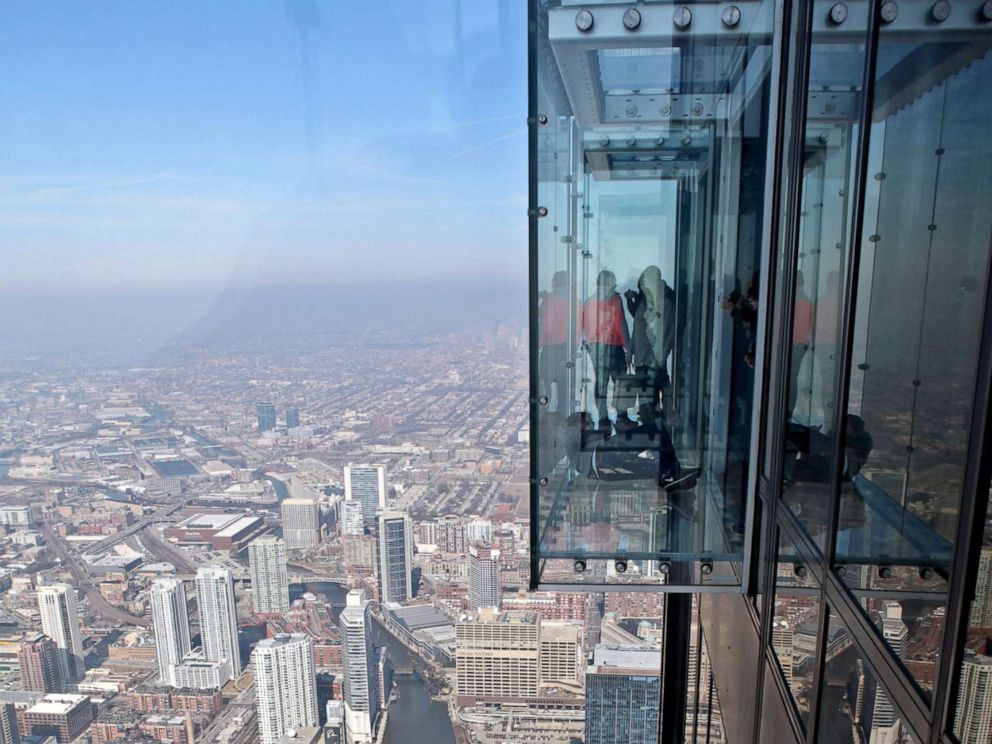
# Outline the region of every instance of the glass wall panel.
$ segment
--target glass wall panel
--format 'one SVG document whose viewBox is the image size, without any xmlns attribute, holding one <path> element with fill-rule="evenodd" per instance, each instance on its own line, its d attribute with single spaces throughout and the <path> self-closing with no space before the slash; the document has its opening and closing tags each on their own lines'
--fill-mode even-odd
<svg viewBox="0 0 992 744">
<path fill-rule="evenodd" d="M 787 397 L 783 470 L 783 498 L 821 549 L 825 548 L 831 492 L 831 473 L 835 470 L 837 357 L 842 338 L 841 318 L 850 243 L 848 233 L 859 127 L 859 109 L 863 88 L 867 27 L 851 19 L 844 35 L 815 22 L 811 48 L 798 242 L 795 246 L 796 276 Z M 818 5 L 813 13 L 827 12 Z"/>
<path fill-rule="evenodd" d="M 812 709 L 820 612 L 820 588 L 809 571 L 799 558 L 791 542 L 784 533 L 780 533 L 774 595 L 774 615 L 772 619 L 771 644 L 790 691 L 804 730 L 808 729 Z"/>
<path fill-rule="evenodd" d="M 673 24 L 675 8 L 668 4 L 628 6 L 539 3 L 536 29 L 538 106 L 533 116 L 538 131 L 535 269 L 540 295 L 537 310 L 538 429 L 534 434 L 532 471 L 538 500 L 539 582 L 612 582 L 737 585 L 744 533 L 758 300 L 774 1 L 742 5 L 738 22 L 726 24 L 717 5 L 693 5 L 689 24 Z"/>
<path fill-rule="evenodd" d="M 837 569 L 892 650 L 905 665 L 924 695 L 929 697 L 944 630 L 944 612 L 967 453 L 969 423 L 973 405 L 992 229 L 992 144 L 988 136 L 992 113 L 987 84 L 992 77 L 992 30 L 976 23 L 975 34 L 946 36 L 937 31 L 921 42 L 894 25 L 881 27 L 870 139 L 869 172 L 853 331 L 853 354 L 846 428 L 846 455 L 836 548 Z"/>
<path fill-rule="evenodd" d="M 899 716 L 887 691 L 880 685 L 852 642 L 848 630 L 835 614 L 829 616 L 825 664 L 819 702 L 820 708 L 818 741 L 838 744 L 917 744 L 918 740 Z"/>
</svg>

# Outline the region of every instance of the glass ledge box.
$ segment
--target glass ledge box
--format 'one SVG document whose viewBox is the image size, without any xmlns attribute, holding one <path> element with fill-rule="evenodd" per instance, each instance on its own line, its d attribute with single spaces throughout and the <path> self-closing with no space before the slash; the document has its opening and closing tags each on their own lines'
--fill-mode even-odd
<svg viewBox="0 0 992 744">
<path fill-rule="evenodd" d="M 989 254 L 989 96 L 992 5 L 979 3 L 811 2 L 804 33 L 785 34 L 798 11 L 774 0 L 615 3 L 533 0 L 530 31 L 531 445 L 532 587 L 645 588 L 662 591 L 741 592 L 750 581 L 761 534 L 756 518 L 759 494 L 766 491 L 773 517 L 784 507 L 852 592 L 870 590 L 866 575 L 879 570 L 903 591 L 946 593 L 966 457 L 968 414 L 974 401 Z"/>
</svg>

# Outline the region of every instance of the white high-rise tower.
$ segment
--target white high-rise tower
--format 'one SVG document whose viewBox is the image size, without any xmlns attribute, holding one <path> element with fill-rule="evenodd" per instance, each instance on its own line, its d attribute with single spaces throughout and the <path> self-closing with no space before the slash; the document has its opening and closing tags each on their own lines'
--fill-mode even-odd
<svg viewBox="0 0 992 744">
<path fill-rule="evenodd" d="M 181 580 L 167 578 L 155 581 L 150 592 L 150 598 L 160 684 L 176 686 L 174 667 L 182 663 L 183 657 L 191 651 L 186 591 Z"/>
<path fill-rule="evenodd" d="M 304 633 L 279 634 L 273 638 L 260 641 L 255 647 L 251 656 L 256 689 L 259 732 L 262 744 L 273 744 L 293 729 L 318 726 L 318 715 L 314 658 L 311 640 Z"/>
<path fill-rule="evenodd" d="M 232 677 L 240 676 L 242 669 L 238 647 L 238 629 L 233 581 L 230 571 L 218 566 L 209 566 L 198 569 L 196 578 L 202 642 L 205 658 L 210 661 L 229 661 Z"/>
<path fill-rule="evenodd" d="M 349 465 L 344 468 L 345 496 L 346 501 L 354 500 L 361 503 L 364 520 L 369 523 L 374 522 L 377 512 L 386 509 L 385 467 L 380 465 Z"/>
<path fill-rule="evenodd" d="M 982 655 L 966 649 L 962 660 L 957 709 L 954 724 L 954 732 L 961 744 L 985 744 L 992 740 L 992 656 Z"/>
<path fill-rule="evenodd" d="M 345 609 L 340 614 L 339 622 L 342 634 L 344 657 L 344 688 L 346 733 L 349 744 L 370 744 L 378 709 L 377 688 L 375 681 L 375 666 L 371 635 L 369 603 L 361 589 L 348 592 Z"/>
<path fill-rule="evenodd" d="M 498 609 L 500 605 L 499 551 L 483 545 L 472 545 L 469 549 L 470 558 L 468 595 L 469 609 L 474 611 L 484 607 L 492 607 Z"/>
<path fill-rule="evenodd" d="M 286 613 L 289 609 L 289 595 L 286 547 L 284 541 L 273 537 L 267 537 L 256 540 L 250 544 L 248 550 L 254 612 L 262 614 Z"/>
<path fill-rule="evenodd" d="M 381 602 L 400 602 L 409 600 L 413 598 L 412 575 L 412 554 L 413 550 L 412 527 L 410 517 L 406 513 L 389 511 L 379 515 L 378 522 L 379 590 Z"/>
<path fill-rule="evenodd" d="M 38 602 L 43 632 L 54 641 L 59 650 L 62 678 L 68 682 L 80 679 L 84 673 L 84 664 L 79 619 L 74 588 L 67 584 L 54 584 L 41 587 L 38 591 Z"/>
</svg>

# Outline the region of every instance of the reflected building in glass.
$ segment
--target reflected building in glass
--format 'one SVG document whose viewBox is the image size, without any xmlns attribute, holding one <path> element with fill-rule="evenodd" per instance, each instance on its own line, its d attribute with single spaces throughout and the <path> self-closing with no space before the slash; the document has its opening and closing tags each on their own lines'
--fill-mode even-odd
<svg viewBox="0 0 992 744">
<path fill-rule="evenodd" d="M 659 683 L 653 702 L 659 742 L 957 742 L 990 740 L 984 699 L 992 636 L 992 529 L 987 511 L 992 470 L 992 304 L 989 293 L 992 224 L 992 3 L 870 0 L 622 3 L 532 0 L 530 32 L 531 588 L 666 593 Z M 701 684 L 705 648 L 708 685 Z"/>
</svg>

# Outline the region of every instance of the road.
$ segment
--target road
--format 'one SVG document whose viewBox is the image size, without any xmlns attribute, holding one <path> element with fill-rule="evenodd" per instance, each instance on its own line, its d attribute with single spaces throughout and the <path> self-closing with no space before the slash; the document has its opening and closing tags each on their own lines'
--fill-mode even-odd
<svg viewBox="0 0 992 744">
<path fill-rule="evenodd" d="M 103 618 L 122 625 L 134 625 L 147 627 L 151 624 L 146 618 L 135 616 L 109 603 L 100 593 L 87 571 L 81 568 L 63 541 L 50 527 L 49 523 L 43 522 L 41 528 L 47 543 L 53 547 L 61 559 L 64 567 L 71 573 L 76 585 L 86 596 L 92 611 Z"/>
<path fill-rule="evenodd" d="M 139 533 L 153 523 L 163 521 L 169 516 L 185 506 L 183 500 L 169 507 L 158 509 L 155 513 L 136 522 L 130 526 L 98 542 L 86 546 L 85 550 L 86 554 L 97 554 L 135 534 Z"/>
<path fill-rule="evenodd" d="M 188 574 L 195 573 L 195 568 L 183 552 L 162 540 L 155 534 L 155 530 L 149 526 L 141 535 L 141 539 L 145 547 L 157 560 L 172 563 L 179 573 Z"/>
</svg>

